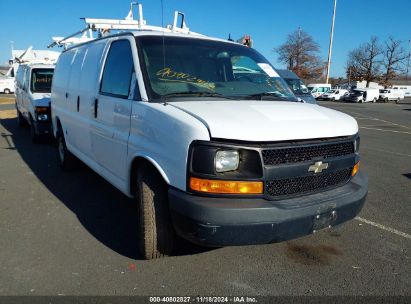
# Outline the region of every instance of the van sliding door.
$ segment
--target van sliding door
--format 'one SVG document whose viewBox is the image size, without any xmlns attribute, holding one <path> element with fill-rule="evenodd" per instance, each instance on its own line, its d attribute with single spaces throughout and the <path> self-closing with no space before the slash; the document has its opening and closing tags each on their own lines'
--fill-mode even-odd
<svg viewBox="0 0 411 304">
<path fill-rule="evenodd" d="M 130 126 L 130 119 L 133 94 L 130 91 L 131 83 L 135 81 L 134 72 L 133 56 L 132 55 L 130 41 L 125 38 L 111 42 L 105 62 L 98 95 L 94 100 L 92 117 L 91 138 L 91 146 L 94 160 L 104 169 L 103 175 L 109 175 L 116 178 L 118 184 L 125 180 L 127 174 L 125 169 L 127 156 L 127 149 Z"/>
</svg>

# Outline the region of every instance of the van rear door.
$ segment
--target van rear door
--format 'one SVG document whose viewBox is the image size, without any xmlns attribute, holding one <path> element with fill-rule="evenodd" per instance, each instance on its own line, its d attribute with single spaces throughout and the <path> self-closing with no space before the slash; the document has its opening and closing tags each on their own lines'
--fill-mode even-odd
<svg viewBox="0 0 411 304">
<path fill-rule="evenodd" d="M 118 38 L 111 41 L 106 58 L 101 79 L 99 92 L 93 103 L 93 107 L 91 133 L 91 147 L 94 160 L 101 166 L 114 176 L 123 181 L 127 178 L 126 166 L 128 141 L 130 128 L 130 120 L 133 96 L 132 89 L 132 83 L 135 83 L 134 70 L 134 65 L 130 41 L 126 38 Z"/>
</svg>

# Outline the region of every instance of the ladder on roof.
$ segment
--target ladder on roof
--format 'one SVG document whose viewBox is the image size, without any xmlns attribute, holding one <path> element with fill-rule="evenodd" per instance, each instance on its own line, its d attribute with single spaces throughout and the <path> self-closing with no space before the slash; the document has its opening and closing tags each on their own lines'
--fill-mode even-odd
<svg viewBox="0 0 411 304">
<path fill-rule="evenodd" d="M 199 35 L 198 33 L 191 32 L 187 26 L 186 26 L 184 13 L 175 11 L 173 25 L 169 25 L 165 28 L 156 26 L 147 25 L 146 21 L 143 17 L 143 12 L 142 5 L 133 1 L 130 5 L 130 10 L 125 19 L 109 19 L 87 18 L 82 18 L 86 24 L 85 28 L 70 35 L 65 37 L 52 37 L 53 43 L 52 43 L 46 47 L 51 48 L 57 46 L 66 48 L 71 45 L 86 42 L 109 35 L 113 31 L 119 32 L 124 31 L 138 31 L 142 30 L 170 32 Z M 138 19 L 134 21 L 133 10 L 133 6 L 138 5 Z M 97 31 L 97 37 L 93 36 Z M 181 21 L 178 26 L 179 17 Z M 81 38 L 76 36 L 81 35 Z"/>
</svg>

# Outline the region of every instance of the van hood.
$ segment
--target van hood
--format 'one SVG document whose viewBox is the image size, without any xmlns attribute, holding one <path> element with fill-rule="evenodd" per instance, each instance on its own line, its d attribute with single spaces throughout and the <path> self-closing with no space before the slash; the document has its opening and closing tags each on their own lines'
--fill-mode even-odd
<svg viewBox="0 0 411 304">
<path fill-rule="evenodd" d="M 208 129 L 212 138 L 217 138 L 257 142 L 262 141 L 276 141 L 319 138 L 323 138 L 354 135 L 358 132 L 358 125 L 355 119 L 343 113 L 316 105 L 304 103 L 272 101 L 226 100 L 220 100 L 218 101 L 197 101 L 173 102 L 169 104 L 195 117 L 205 124 Z"/>
<path fill-rule="evenodd" d="M 33 105 L 36 107 L 46 107 L 50 105 L 50 101 L 51 93 L 33 93 L 32 96 L 33 101 Z"/>
</svg>

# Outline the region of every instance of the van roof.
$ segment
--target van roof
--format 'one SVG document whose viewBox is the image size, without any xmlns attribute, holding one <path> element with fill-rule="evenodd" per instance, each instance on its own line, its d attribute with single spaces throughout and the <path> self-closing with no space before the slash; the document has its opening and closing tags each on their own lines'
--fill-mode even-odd
<svg viewBox="0 0 411 304">
<path fill-rule="evenodd" d="M 55 68 L 55 64 L 44 64 L 38 63 L 34 64 L 27 63 L 23 64 L 20 64 L 21 68 L 28 67 L 32 69 L 36 68 L 37 69 L 43 69 L 41 68 L 48 69 L 53 69 Z"/>
<path fill-rule="evenodd" d="M 293 71 L 284 69 L 276 69 L 276 70 L 278 73 L 282 78 L 291 79 L 300 79 Z"/>
<path fill-rule="evenodd" d="M 71 49 L 105 39 L 122 36 L 129 36 L 131 35 L 135 37 L 151 36 L 168 37 L 173 37 L 190 38 L 228 43 L 248 47 L 240 43 L 233 41 L 208 36 L 192 32 L 184 33 L 177 32 L 173 32 L 165 28 L 164 31 L 155 29 L 156 30 L 144 29 L 141 30 L 125 31 L 126 32 L 117 33 L 88 41 L 76 44 L 71 46 L 67 48 L 64 52 Z"/>
</svg>

